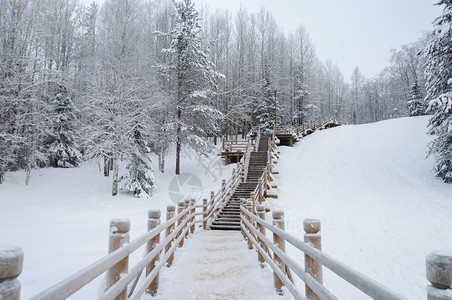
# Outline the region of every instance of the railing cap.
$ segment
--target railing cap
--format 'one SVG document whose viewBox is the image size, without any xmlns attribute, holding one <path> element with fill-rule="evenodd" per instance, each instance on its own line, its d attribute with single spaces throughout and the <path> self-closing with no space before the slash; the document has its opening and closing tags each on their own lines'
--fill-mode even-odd
<svg viewBox="0 0 452 300">
<path fill-rule="evenodd" d="M 265 205 L 262 204 L 258 204 L 256 208 L 256 211 L 261 213 L 264 212 L 265 212 Z"/>
<path fill-rule="evenodd" d="M 305 232 L 309 234 L 313 234 L 318 233 L 321 229 L 321 225 L 320 220 L 316 219 L 305 219 L 303 223 L 303 227 Z"/>
<path fill-rule="evenodd" d="M 283 219 L 284 217 L 284 212 L 285 211 L 281 210 L 277 209 L 279 210 L 274 210 L 272 213 L 273 220 L 274 219 Z"/>
<path fill-rule="evenodd" d="M 20 247 L 12 246 L 0 245 L 0 279 L 13 278 L 19 275 L 22 271 L 23 260 L 24 254 Z"/>
<path fill-rule="evenodd" d="M 452 283 L 452 251 L 432 251 L 426 258 L 426 274 L 427 280 L 431 282 L 433 286 L 442 289 L 447 289 L 451 287 Z"/>
<path fill-rule="evenodd" d="M 168 205 L 167 207 L 167 211 L 170 212 L 174 212 L 176 210 L 176 206 L 174 205 Z"/>
<path fill-rule="evenodd" d="M 161 211 L 158 209 L 152 209 L 148 210 L 148 218 L 155 219 L 159 219 L 161 216 Z"/>
<path fill-rule="evenodd" d="M 122 219 L 118 219 L 112 219 L 110 222 L 110 232 L 113 233 L 125 233 L 129 232 L 130 228 L 130 221 L 128 218 Z"/>
</svg>

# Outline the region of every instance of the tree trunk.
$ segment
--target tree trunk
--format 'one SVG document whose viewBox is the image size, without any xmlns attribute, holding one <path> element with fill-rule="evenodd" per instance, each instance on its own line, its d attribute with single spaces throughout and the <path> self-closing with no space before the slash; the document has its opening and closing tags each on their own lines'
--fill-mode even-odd
<svg viewBox="0 0 452 300">
<path fill-rule="evenodd" d="M 159 169 L 162 172 L 160 173 L 164 173 L 165 167 L 165 149 L 162 147 L 160 150 L 158 157 L 159 163 L 158 161 Z"/>
<path fill-rule="evenodd" d="M 113 177 L 112 192 L 112 196 L 116 196 L 118 192 L 118 186 L 119 168 L 119 160 L 118 153 L 119 149 L 116 149 L 114 158 L 113 163 Z"/>
<path fill-rule="evenodd" d="M 180 161 L 181 143 L 181 122 L 180 124 L 181 118 L 181 110 L 179 106 L 177 114 L 178 116 L 178 118 L 177 135 L 176 154 L 176 168 L 175 172 L 178 176 L 180 173 Z"/>
<path fill-rule="evenodd" d="M 2 171 L 0 171 L 0 184 L 2 184 L 4 180 L 4 172 Z"/>
<path fill-rule="evenodd" d="M 109 173 L 110 169 L 109 167 L 110 163 L 110 159 L 106 156 L 104 156 L 104 175 L 105 177 L 109 177 Z"/>
</svg>

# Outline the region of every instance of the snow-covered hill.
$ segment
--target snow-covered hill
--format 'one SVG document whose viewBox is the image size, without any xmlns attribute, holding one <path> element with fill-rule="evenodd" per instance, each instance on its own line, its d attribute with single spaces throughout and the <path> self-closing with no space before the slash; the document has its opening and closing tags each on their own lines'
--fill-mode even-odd
<svg viewBox="0 0 452 300">
<path fill-rule="evenodd" d="M 304 218 L 319 218 L 322 222 L 323 250 L 329 254 L 389 287 L 410 299 L 426 299 L 425 288 L 427 283 L 425 276 L 425 256 L 432 250 L 452 250 L 452 187 L 433 176 L 434 158 L 426 158 L 427 144 L 433 138 L 425 133 L 429 117 L 399 119 L 358 126 L 345 126 L 318 132 L 304 139 L 293 148 L 283 147 L 279 167 L 280 199 L 273 204 L 285 210 L 288 231 L 302 238 L 302 223 Z M 362 293 L 342 287 L 347 285 L 333 274 L 327 273 L 325 283 L 342 299 L 367 299 Z"/>
</svg>

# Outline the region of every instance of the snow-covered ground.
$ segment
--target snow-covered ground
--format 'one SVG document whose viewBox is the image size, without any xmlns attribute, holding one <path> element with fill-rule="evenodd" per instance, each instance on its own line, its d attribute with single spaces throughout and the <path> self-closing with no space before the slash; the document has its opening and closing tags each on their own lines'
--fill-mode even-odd
<svg viewBox="0 0 452 300">
<path fill-rule="evenodd" d="M 157 188 L 153 197 L 149 199 L 135 199 L 133 195 L 122 192 L 116 197 L 111 196 L 111 178 L 105 178 L 96 163 L 86 164 L 79 168 L 71 169 L 44 169 L 34 171 L 29 186 L 24 185 L 25 176 L 24 172 L 7 173 L 5 184 L 0 185 L 0 245 L 13 245 L 21 247 L 25 255 L 23 272 L 19 278 L 22 284 L 22 298 L 28 298 L 58 282 L 107 254 L 108 244 L 108 229 L 110 218 L 129 218 L 131 222 L 131 240 L 145 232 L 147 224 L 147 211 L 152 208 L 161 209 L 164 217 L 167 204 L 173 204 L 176 195 L 190 193 L 192 186 L 198 187 L 198 185 L 174 181 L 175 153 L 170 153 L 167 159 L 167 166 L 165 175 L 156 170 Z M 221 180 L 231 177 L 232 165 L 225 167 L 223 161 L 214 155 L 200 161 L 194 156 L 182 159 L 181 178 L 194 179 L 193 174 L 201 181 L 202 189 L 196 188 L 194 192 L 198 198 L 209 197 L 210 191 L 220 189 Z M 73 296 L 72 299 L 91 299 L 96 298 L 98 287 L 103 285 L 100 278 Z"/>
<path fill-rule="evenodd" d="M 361 126 L 345 126 L 318 132 L 304 139 L 293 148 L 281 147 L 281 159 L 278 164 L 279 199 L 270 201 L 274 208 L 281 208 L 285 211 L 286 229 L 293 234 L 303 238 L 302 223 L 304 218 L 319 218 L 322 222 L 323 251 L 396 291 L 410 299 L 425 299 L 425 256 L 432 250 L 452 250 L 452 187 L 435 178 L 433 170 L 434 158 L 426 158 L 427 143 L 433 138 L 425 134 L 428 117 L 393 120 Z M 107 253 L 108 228 L 109 220 L 118 217 L 127 217 L 132 221 L 131 239 L 146 231 L 147 210 L 154 207 L 163 210 L 174 201 L 174 195 L 183 194 L 192 189 L 177 191 L 177 186 L 191 187 L 174 181 L 174 154 L 169 154 L 166 173 L 155 172 L 158 186 L 152 199 L 136 199 L 129 194 L 121 193 L 116 197 L 110 197 L 111 179 L 103 177 L 96 164 L 86 164 L 76 169 L 47 169 L 34 171 L 30 186 L 24 186 L 24 172 L 8 173 L 5 184 L 0 185 L 0 244 L 17 245 L 23 248 L 25 254 L 24 271 L 20 277 L 23 298 L 28 298 L 93 262 Z M 217 156 L 199 161 L 195 158 L 183 160 L 182 171 L 188 173 L 184 178 L 193 179 L 189 174 L 195 174 L 201 181 L 203 196 L 198 188 L 193 190 L 200 199 L 221 186 L 221 179 L 230 177 L 232 166 L 225 167 Z M 201 232 L 193 236 L 186 244 L 186 248 L 176 251 L 174 270 L 164 270 L 161 278 L 172 277 L 178 269 L 182 275 L 180 281 L 162 282 L 161 296 L 164 300 L 167 295 L 177 298 L 175 292 L 194 285 L 183 281 L 183 274 L 189 274 L 189 262 L 198 248 L 209 236 Z M 364 295 L 325 270 L 325 284 L 341 299 L 367 299 Z M 93 299 L 102 285 L 100 278 L 75 295 L 72 299 Z M 302 263 L 303 256 L 288 246 L 288 252 Z M 245 243 L 235 239 L 229 244 L 241 246 Z M 268 270 L 260 275 L 268 283 Z M 210 269 L 211 274 L 217 274 L 215 269 Z M 252 263 L 252 257 L 244 260 Z"/>
<path fill-rule="evenodd" d="M 433 176 L 434 158 L 426 158 L 427 144 L 433 138 L 425 133 L 428 117 L 398 119 L 360 126 L 344 126 L 314 133 L 301 141 L 293 148 L 281 147 L 281 159 L 278 165 L 281 172 L 279 176 L 279 199 L 273 204 L 285 210 L 286 229 L 296 236 L 303 237 L 302 224 L 304 218 L 319 218 L 322 223 L 323 250 L 327 253 L 410 299 L 426 299 L 425 257 L 431 250 L 452 250 L 452 187 Z M 331 273 L 325 272 L 325 284 L 341 299 L 367 299 L 365 295 L 357 291 Z M 299 262 L 304 260 L 294 249 L 288 249 L 292 256 L 299 255 Z"/>
</svg>

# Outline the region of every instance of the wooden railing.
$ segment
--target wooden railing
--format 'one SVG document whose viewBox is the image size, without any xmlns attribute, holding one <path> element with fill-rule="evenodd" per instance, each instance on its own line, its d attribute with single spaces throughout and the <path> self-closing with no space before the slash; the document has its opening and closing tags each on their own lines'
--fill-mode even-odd
<svg viewBox="0 0 452 300">
<path fill-rule="evenodd" d="M 295 273 L 306 284 L 306 298 L 311 299 L 338 299 L 323 285 L 322 266 L 327 268 L 369 296 L 374 299 L 407 299 L 335 259 L 321 251 L 320 221 L 316 220 L 304 220 L 305 239 L 302 241 L 284 231 L 284 214 L 281 210 L 273 211 L 273 225 L 265 222 L 265 208 L 261 205 L 257 205 L 256 214 L 251 211 L 252 204 L 250 199 L 241 209 L 242 215 L 242 231 L 249 244 L 255 247 L 259 254 L 258 259 L 261 264 L 265 262 L 273 269 L 275 278 L 274 282 L 276 290 L 281 294 L 282 286 L 286 286 L 295 299 L 305 299 L 300 290 L 294 283 L 291 273 Z M 305 254 L 305 269 L 293 259 L 285 253 L 286 242 L 290 244 Z M 267 238 L 266 229 L 273 235 L 273 241 Z"/>
<path fill-rule="evenodd" d="M 245 183 L 247 178 L 249 167 L 249 165 L 251 157 L 251 152 L 253 152 L 257 151 L 258 143 L 260 140 L 260 129 L 258 128 L 257 127 L 256 131 L 253 131 L 250 133 L 255 134 L 255 139 L 250 136 L 249 136 L 247 145 L 246 152 L 243 158 L 244 170 L 243 180 Z"/>
<path fill-rule="evenodd" d="M 223 140 L 222 147 L 222 151 L 225 152 L 245 152 L 248 141 L 246 140 L 228 141 L 224 139 Z"/>
<path fill-rule="evenodd" d="M 175 250 L 183 245 L 184 239 L 195 230 L 195 200 L 179 202 L 178 207 L 178 214 L 175 213 L 176 207 L 170 204 L 167 209 L 167 219 L 162 225 L 160 219 L 160 210 L 150 210 L 148 214 L 148 231 L 131 242 L 129 233 L 130 227 L 130 221 L 126 219 L 114 219 L 110 223 L 109 254 L 101 259 L 35 296 L 31 298 L 35 300 L 42 299 L 64 299 L 70 296 L 101 275 L 107 272 L 107 291 L 98 299 L 140 299 L 145 292 L 156 296 L 159 280 L 159 272 L 164 265 L 171 265 Z M 146 255 L 129 270 L 129 255 L 146 244 Z M 138 286 L 139 280 L 143 273 L 146 274 Z M 160 239 L 164 232 L 164 238 Z"/>
<path fill-rule="evenodd" d="M 277 134 L 291 134 L 299 137 L 308 135 L 316 130 L 320 130 L 325 128 L 329 125 L 336 125 L 334 126 L 349 124 L 343 120 L 338 120 L 334 118 L 328 117 L 326 118 L 320 118 L 316 120 L 310 121 L 306 123 L 283 126 L 276 127 L 275 132 Z"/>
<path fill-rule="evenodd" d="M 207 225 L 204 227 L 209 227 L 216 216 L 221 210 L 226 203 L 229 198 L 234 192 L 238 186 L 244 179 L 244 165 L 240 161 L 237 165 L 237 169 L 233 169 L 233 173 L 231 178 L 226 182 L 224 179 L 222 183 L 222 188 L 215 194 L 211 193 L 211 199 L 207 206 L 207 211 L 202 213 L 203 217 L 202 221 Z"/>
</svg>

